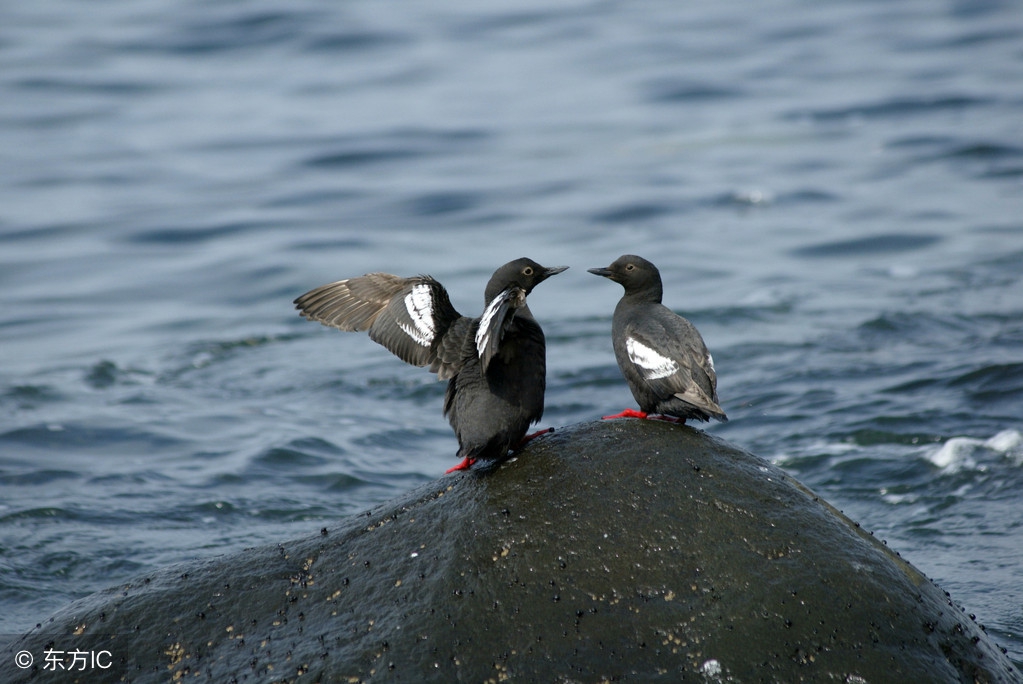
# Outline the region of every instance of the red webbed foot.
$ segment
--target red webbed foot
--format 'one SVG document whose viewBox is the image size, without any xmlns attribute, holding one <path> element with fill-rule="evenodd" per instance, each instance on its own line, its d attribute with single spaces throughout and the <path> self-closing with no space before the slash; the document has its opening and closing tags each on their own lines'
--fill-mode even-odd
<svg viewBox="0 0 1023 684">
<path fill-rule="evenodd" d="M 521 449 L 524 446 L 530 441 L 545 434 L 551 433 L 555 432 L 553 427 L 551 428 L 547 428 L 524 436 L 516 446 L 515 450 Z"/>
<path fill-rule="evenodd" d="M 644 419 L 648 418 L 648 414 L 645 412 L 632 409 L 626 409 L 618 414 L 606 416 L 603 416 L 602 419 L 607 420 L 623 418 L 635 418 Z"/>
<path fill-rule="evenodd" d="M 456 465 L 446 470 L 444 474 L 449 474 L 458 471 L 467 470 L 476 462 L 476 458 L 465 457 L 463 461 Z"/>
</svg>

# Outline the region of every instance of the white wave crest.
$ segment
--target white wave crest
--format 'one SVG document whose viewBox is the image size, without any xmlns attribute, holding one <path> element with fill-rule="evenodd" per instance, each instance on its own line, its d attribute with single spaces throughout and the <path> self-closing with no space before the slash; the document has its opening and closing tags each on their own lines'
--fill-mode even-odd
<svg viewBox="0 0 1023 684">
<path fill-rule="evenodd" d="M 1023 435 L 1017 429 L 1003 430 L 987 440 L 967 437 L 953 437 L 925 456 L 929 461 L 946 472 L 953 473 L 965 469 L 977 469 L 984 470 L 985 466 L 979 466 L 976 457 L 988 452 L 988 454 L 1000 455 L 1007 458 L 1017 466 L 1023 465 Z"/>
</svg>

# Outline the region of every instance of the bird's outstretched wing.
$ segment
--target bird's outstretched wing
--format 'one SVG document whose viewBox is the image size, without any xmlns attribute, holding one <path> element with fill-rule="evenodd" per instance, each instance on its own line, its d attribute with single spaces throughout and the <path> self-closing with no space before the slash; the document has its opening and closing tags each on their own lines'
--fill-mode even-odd
<svg viewBox="0 0 1023 684">
<path fill-rule="evenodd" d="M 463 317 L 453 308 L 445 288 L 429 275 L 405 278 L 385 273 L 371 273 L 363 276 L 330 283 L 314 289 L 297 298 L 294 303 L 303 317 L 346 331 L 368 330 L 370 337 L 407 363 L 418 366 L 427 366 L 442 379 L 452 377 L 461 366 L 462 349 L 471 321 Z"/>
<path fill-rule="evenodd" d="M 625 331 L 625 345 L 633 376 L 639 378 L 658 396 L 664 399 L 674 396 L 718 419 L 726 420 L 724 412 L 717 403 L 716 377 L 711 356 L 702 344 L 686 344 L 685 339 L 695 339 L 689 334 L 683 335 L 681 330 L 663 330 L 655 334 L 636 326 L 628 326 Z M 687 321 L 681 320 L 679 325 L 684 325 Z"/>
</svg>

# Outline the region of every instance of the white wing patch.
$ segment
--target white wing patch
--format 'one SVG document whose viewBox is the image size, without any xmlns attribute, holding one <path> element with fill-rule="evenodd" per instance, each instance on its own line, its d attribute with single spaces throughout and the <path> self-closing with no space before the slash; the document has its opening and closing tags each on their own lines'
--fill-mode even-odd
<svg viewBox="0 0 1023 684">
<path fill-rule="evenodd" d="M 712 356 L 708 351 L 707 356 L 707 362 L 711 370 L 716 370 L 714 365 L 714 361 Z"/>
<path fill-rule="evenodd" d="M 489 342 L 490 334 L 490 327 L 493 319 L 500 307 L 510 296 L 510 290 L 505 290 L 492 300 L 483 313 L 475 336 L 475 341 L 478 354 L 481 357 Z"/>
<path fill-rule="evenodd" d="M 412 325 L 405 323 L 398 323 L 402 330 L 417 343 L 424 347 L 428 347 L 432 344 L 435 334 L 435 328 L 432 311 L 433 305 L 431 289 L 429 285 L 421 283 L 415 285 L 409 293 L 405 296 L 404 300 Z"/>
<path fill-rule="evenodd" d="M 678 363 L 671 359 L 662 355 L 655 350 L 630 337 L 626 337 L 626 350 L 631 361 L 642 369 L 644 377 L 649 380 L 667 377 L 676 373 L 679 369 Z"/>
</svg>

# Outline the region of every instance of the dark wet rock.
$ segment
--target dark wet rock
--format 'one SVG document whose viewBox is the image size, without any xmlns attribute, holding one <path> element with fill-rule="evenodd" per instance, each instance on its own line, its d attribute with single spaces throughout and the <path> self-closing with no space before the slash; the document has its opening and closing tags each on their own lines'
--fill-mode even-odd
<svg viewBox="0 0 1023 684">
<path fill-rule="evenodd" d="M 102 681 L 324 682 L 328 681 L 551 682 L 648 681 L 1017 682 L 1021 676 L 980 627 L 924 576 L 813 493 L 759 458 L 691 428 L 653 421 L 626 420 L 573 426 L 532 442 L 521 456 L 486 477 L 471 473 L 440 479 L 397 500 L 296 541 L 173 568 L 71 605 L 5 649 L 0 667 L 1 681 L 73 681 L 41 670 L 44 648 L 108 650 L 112 662 Z M 32 652 L 36 668 L 22 671 L 12 667 L 13 652 Z"/>
</svg>

